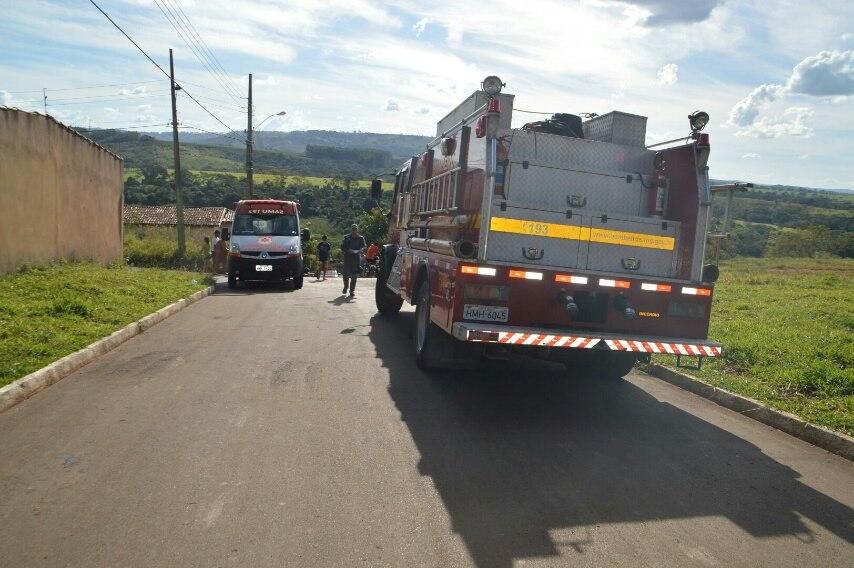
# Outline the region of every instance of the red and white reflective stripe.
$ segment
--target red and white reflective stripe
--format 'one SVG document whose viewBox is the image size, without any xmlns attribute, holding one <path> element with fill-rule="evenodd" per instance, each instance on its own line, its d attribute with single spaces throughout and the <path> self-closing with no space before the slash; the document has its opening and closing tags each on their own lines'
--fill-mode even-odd
<svg viewBox="0 0 854 568">
<path fill-rule="evenodd" d="M 641 289 L 645 291 L 666 292 L 671 292 L 673 286 L 665 284 L 645 283 L 641 283 Z"/>
<path fill-rule="evenodd" d="M 631 285 L 629 281 L 618 280 L 610 279 L 599 279 L 599 285 L 605 287 L 610 287 L 623 288 L 628 289 Z"/>
<path fill-rule="evenodd" d="M 707 356 L 711 357 L 720 356 L 722 351 L 719 346 L 710 346 L 706 345 L 656 342 L 650 342 L 634 341 L 615 339 L 606 339 L 605 342 L 608 347 L 613 350 L 634 352 L 653 353 L 694 356 Z"/>
<path fill-rule="evenodd" d="M 590 338 L 571 336 L 562 336 L 518 333 L 498 332 L 498 343 L 518 345 L 530 345 L 556 347 L 592 348 L 601 341 L 597 338 Z"/>
<path fill-rule="evenodd" d="M 681 294 L 704 296 L 711 296 L 711 289 L 690 287 L 682 287 Z"/>
<path fill-rule="evenodd" d="M 464 274 L 475 274 L 485 276 L 495 276 L 497 273 L 496 269 L 492 267 L 479 266 L 475 265 L 461 264 L 461 272 Z"/>
<path fill-rule="evenodd" d="M 585 285 L 588 283 L 588 278 L 584 276 L 570 275 L 562 274 L 558 274 L 554 276 L 556 282 L 576 284 Z"/>
<path fill-rule="evenodd" d="M 510 278 L 519 278 L 531 280 L 543 280 L 543 273 L 539 272 L 516 270 L 509 270 L 508 274 Z"/>
</svg>

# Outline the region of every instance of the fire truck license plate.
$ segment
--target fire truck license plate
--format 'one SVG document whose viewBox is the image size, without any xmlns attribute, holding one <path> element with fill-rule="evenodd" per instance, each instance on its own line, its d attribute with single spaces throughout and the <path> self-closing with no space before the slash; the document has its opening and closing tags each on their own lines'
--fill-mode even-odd
<svg viewBox="0 0 854 568">
<path fill-rule="evenodd" d="M 464 306 L 463 319 L 470 320 L 493 322 L 508 322 L 509 308 L 505 307 L 500 307 L 479 305 L 465 304 Z"/>
<path fill-rule="evenodd" d="M 272 265 L 256 265 L 255 268 L 256 271 L 265 272 L 273 271 L 271 270 L 273 269 Z"/>
</svg>

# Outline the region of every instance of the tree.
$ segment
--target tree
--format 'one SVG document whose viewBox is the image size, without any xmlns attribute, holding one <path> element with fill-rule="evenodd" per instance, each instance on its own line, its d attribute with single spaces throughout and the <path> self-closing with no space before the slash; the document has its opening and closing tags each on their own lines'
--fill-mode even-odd
<svg viewBox="0 0 854 568">
<path fill-rule="evenodd" d="M 388 219 L 381 209 L 375 208 L 362 215 L 359 221 L 360 231 L 365 238 L 368 244 L 372 243 L 383 244 L 386 242 L 388 234 Z"/>
</svg>

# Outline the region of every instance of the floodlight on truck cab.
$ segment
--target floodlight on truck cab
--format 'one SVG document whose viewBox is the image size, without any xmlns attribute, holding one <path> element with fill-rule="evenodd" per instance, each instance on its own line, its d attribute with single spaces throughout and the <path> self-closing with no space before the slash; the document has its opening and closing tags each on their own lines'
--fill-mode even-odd
<svg viewBox="0 0 854 568">
<path fill-rule="evenodd" d="M 489 96 L 494 96 L 500 93 L 502 89 L 505 85 L 498 76 L 487 76 L 482 82 L 481 87 L 484 92 Z"/>
<path fill-rule="evenodd" d="M 710 118 L 707 112 L 697 110 L 688 117 L 689 119 L 690 125 L 693 133 L 696 133 L 704 129 L 708 122 Z"/>
</svg>

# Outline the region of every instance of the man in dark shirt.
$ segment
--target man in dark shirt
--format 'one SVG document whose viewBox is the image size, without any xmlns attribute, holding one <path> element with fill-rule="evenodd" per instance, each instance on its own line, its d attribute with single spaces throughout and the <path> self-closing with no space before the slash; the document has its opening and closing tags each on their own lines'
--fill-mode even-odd
<svg viewBox="0 0 854 568">
<path fill-rule="evenodd" d="M 322 280 L 326 280 L 326 273 L 328 269 L 328 265 L 331 246 L 327 241 L 327 236 L 322 234 L 320 241 L 317 246 L 317 251 L 319 266 L 319 271 L 316 275 L 319 280 L 322 274 Z"/>
<path fill-rule="evenodd" d="M 349 297 L 354 297 L 356 283 L 360 268 L 360 256 L 366 247 L 366 242 L 363 236 L 359 234 L 357 224 L 352 224 L 350 233 L 344 237 L 341 247 L 344 259 L 343 275 L 344 285 L 343 294 L 347 293 L 349 283 Z"/>
</svg>

